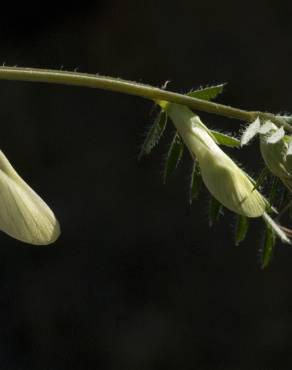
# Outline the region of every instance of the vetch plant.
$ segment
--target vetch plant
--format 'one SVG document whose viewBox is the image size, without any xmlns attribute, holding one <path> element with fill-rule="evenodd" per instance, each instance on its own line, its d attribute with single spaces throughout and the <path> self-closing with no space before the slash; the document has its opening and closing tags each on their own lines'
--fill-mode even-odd
<svg viewBox="0 0 292 370">
<path fill-rule="evenodd" d="M 265 230 L 261 252 L 262 268 L 270 263 L 277 237 L 283 243 L 290 244 L 291 230 L 282 224 L 281 219 L 291 208 L 290 196 L 292 189 L 292 117 L 256 111 L 247 111 L 216 103 L 212 101 L 224 90 L 224 84 L 198 89 L 185 94 L 181 94 L 142 84 L 110 77 L 71 72 L 23 68 L 0 67 L 0 79 L 63 84 L 96 88 L 138 96 L 152 100 L 160 109 L 158 115 L 146 136 L 139 155 L 140 159 L 151 152 L 158 144 L 168 126 L 168 118 L 172 121 L 176 130 L 167 154 L 163 177 L 164 183 L 171 176 L 182 159 L 185 146 L 188 150 L 193 164 L 190 185 L 190 204 L 199 196 L 201 187 L 205 185 L 211 196 L 209 224 L 214 225 L 223 207 L 236 214 L 235 244 L 243 243 L 249 228 L 249 219 L 262 218 Z M 48 244 L 54 242 L 60 234 L 59 224 L 51 210 L 17 174 L 2 153 L 0 155 L 0 229 L 15 238 L 31 244 Z M 247 145 L 259 135 L 259 150 L 265 165 L 257 179 L 253 179 L 223 151 L 224 146 L 232 148 L 241 148 Z M 240 140 L 228 134 L 209 129 L 201 120 L 197 113 L 201 111 L 243 121 L 247 126 L 242 135 Z M 268 187 L 269 191 L 264 196 L 263 191 Z"/>
</svg>

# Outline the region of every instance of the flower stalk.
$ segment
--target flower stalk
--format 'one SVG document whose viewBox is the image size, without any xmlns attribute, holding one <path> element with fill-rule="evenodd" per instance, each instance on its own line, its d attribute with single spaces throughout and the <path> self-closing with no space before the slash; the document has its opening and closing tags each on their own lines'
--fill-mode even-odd
<svg viewBox="0 0 292 370">
<path fill-rule="evenodd" d="M 166 101 L 187 106 L 192 109 L 236 119 L 246 122 L 252 122 L 258 117 L 262 120 L 272 120 L 278 127 L 283 126 L 287 131 L 292 133 L 292 127 L 285 118 L 269 113 L 254 111 L 248 111 L 217 103 L 192 97 L 144 84 L 110 77 L 84 73 L 32 68 L 10 67 L 2 66 L 0 69 L 0 80 L 8 80 L 21 81 L 38 82 L 95 88 L 137 96 L 156 101 Z"/>
</svg>

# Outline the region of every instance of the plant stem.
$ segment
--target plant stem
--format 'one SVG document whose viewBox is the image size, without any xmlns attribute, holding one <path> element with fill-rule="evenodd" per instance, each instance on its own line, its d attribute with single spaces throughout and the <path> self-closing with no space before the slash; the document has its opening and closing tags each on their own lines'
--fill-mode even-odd
<svg viewBox="0 0 292 370">
<path fill-rule="evenodd" d="M 286 227 L 279 225 L 279 226 L 285 233 L 289 238 L 292 238 L 292 230 Z"/>
<path fill-rule="evenodd" d="M 287 131 L 292 132 L 292 127 L 283 118 L 270 113 L 254 111 L 247 111 L 216 103 L 191 97 L 181 94 L 139 83 L 115 78 L 91 74 L 43 69 L 12 67 L 8 67 L 2 66 L 0 69 L 0 80 L 9 80 L 22 81 L 39 82 L 96 88 L 118 92 L 143 97 L 155 101 L 162 100 L 178 104 L 185 105 L 196 110 L 202 111 L 240 120 L 247 122 L 251 122 L 258 117 L 264 120 L 272 120 L 277 126 L 284 126 Z"/>
<path fill-rule="evenodd" d="M 277 216 L 276 219 L 278 222 L 282 216 L 291 208 L 292 204 L 292 200 L 290 200 L 283 208 Z"/>
</svg>

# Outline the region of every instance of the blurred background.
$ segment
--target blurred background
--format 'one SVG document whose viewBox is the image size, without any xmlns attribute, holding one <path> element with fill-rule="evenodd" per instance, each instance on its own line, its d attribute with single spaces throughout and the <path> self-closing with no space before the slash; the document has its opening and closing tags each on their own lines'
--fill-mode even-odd
<svg viewBox="0 0 292 370">
<path fill-rule="evenodd" d="M 264 271 L 260 269 L 259 250 L 262 242 L 261 221 L 253 222 L 248 238 L 240 247 L 234 247 L 234 215 L 229 213 L 210 229 L 207 216 L 208 200 L 206 191 L 190 210 L 188 203 L 188 188 L 192 163 L 186 152 L 176 175 L 164 186 L 161 175 L 165 156 L 173 131 L 171 125 L 160 146 L 139 163 L 137 157 L 146 129 L 154 120 L 151 102 L 139 98 L 91 89 L 33 83 L 0 81 L 1 148 L 21 175 L 51 205 L 61 224 L 63 236 L 51 247 L 31 247 L 0 234 L 0 369 L 60 370 L 89 369 L 118 370 L 259 369 L 292 369 L 292 249 L 278 244 L 272 265 Z M 169 79 L 169 89 L 181 92 L 204 85 L 229 82 L 219 102 L 246 109 L 282 112 L 291 111 L 292 5 L 290 1 L 201 2 L 194 0 L 173 1 L 95 0 L 67 6 L 61 2 L 40 3 L 36 8 L 28 3 L 10 3 L 0 16 L 0 64 L 70 70 L 114 76 L 160 86 Z M 257 174 L 262 165 L 256 142 L 239 153 L 235 150 L 228 152 L 243 163 L 249 174 Z M 238 134 L 241 122 L 203 114 L 202 117 L 209 126 Z"/>
</svg>

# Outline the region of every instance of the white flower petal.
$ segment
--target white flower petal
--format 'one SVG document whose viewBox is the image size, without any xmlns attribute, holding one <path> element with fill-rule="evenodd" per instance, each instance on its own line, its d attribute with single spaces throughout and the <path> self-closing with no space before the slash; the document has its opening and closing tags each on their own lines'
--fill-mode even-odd
<svg viewBox="0 0 292 370">
<path fill-rule="evenodd" d="M 242 135 L 241 140 L 241 146 L 247 145 L 258 133 L 260 129 L 261 125 L 259 117 L 257 117 L 255 121 L 250 124 L 245 130 Z"/>
<path fill-rule="evenodd" d="M 60 229 L 59 224 L 52 211 L 47 205 L 22 179 L 16 172 L 7 159 L 4 154 L 0 150 L 0 230 L 17 239 L 26 243 L 37 245 L 45 245 L 53 243 L 60 236 Z"/>
<path fill-rule="evenodd" d="M 269 121 L 265 121 L 265 122 L 260 128 L 258 132 L 259 134 L 263 134 L 263 135 L 268 133 L 273 130 L 277 130 L 277 127 L 272 121 L 268 120 Z"/>
<path fill-rule="evenodd" d="M 285 132 L 283 127 L 279 127 L 273 134 L 267 138 L 267 143 L 270 144 L 274 144 L 278 142 L 285 136 Z"/>
</svg>

